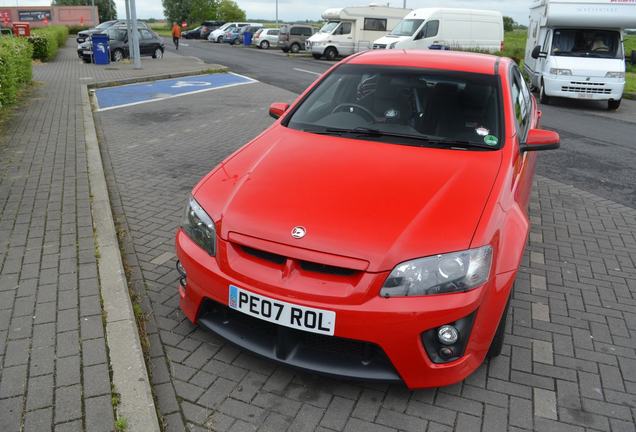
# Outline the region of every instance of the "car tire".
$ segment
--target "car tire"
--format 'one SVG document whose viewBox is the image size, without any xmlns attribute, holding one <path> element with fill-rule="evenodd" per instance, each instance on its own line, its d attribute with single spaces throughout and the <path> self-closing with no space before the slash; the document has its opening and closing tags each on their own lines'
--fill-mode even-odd
<svg viewBox="0 0 636 432">
<path fill-rule="evenodd" d="M 265 40 L 261 42 L 259 46 L 262 49 L 269 49 L 270 45 L 268 41 L 266 40 Z"/>
<path fill-rule="evenodd" d="M 223 42 L 223 36 L 219 36 L 216 41 L 216 42 L 220 44 L 221 43 Z"/>
<path fill-rule="evenodd" d="M 240 39 L 238 38 L 236 39 L 231 43 L 235 45 L 240 45 L 241 43 Z"/>
<path fill-rule="evenodd" d="M 112 53 L 112 58 L 113 62 L 118 62 L 124 59 L 124 54 L 123 50 L 119 49 L 115 49 Z"/>
<path fill-rule="evenodd" d="M 505 329 L 509 307 L 510 298 L 508 299 L 495 334 L 492 341 L 489 349 L 487 353 L 486 357 L 490 359 L 499 356 L 502 352 L 505 335 Z"/>
<path fill-rule="evenodd" d="M 545 88 L 543 80 L 542 79 L 540 84 L 539 91 L 539 100 L 541 104 L 545 105 L 549 105 L 550 101 L 550 97 L 545 93 Z"/>
<path fill-rule="evenodd" d="M 313 58 L 317 60 L 321 59 L 322 55 L 320 54 L 312 53 Z"/>
<path fill-rule="evenodd" d="M 324 55 L 326 59 L 332 61 L 336 59 L 338 55 L 337 49 L 334 47 L 329 47 L 324 51 Z"/>
<path fill-rule="evenodd" d="M 153 55 L 152 56 L 153 59 L 162 59 L 163 57 L 163 51 L 161 48 L 157 47 L 155 50 Z"/>
<path fill-rule="evenodd" d="M 299 52 L 301 48 L 299 44 L 297 43 L 293 43 L 290 47 L 290 51 L 293 53 L 297 53 Z"/>
<path fill-rule="evenodd" d="M 90 64 L 92 62 L 91 58 L 88 58 L 82 57 L 83 64 L 84 63 Z"/>
<path fill-rule="evenodd" d="M 608 103 L 608 110 L 613 111 L 617 110 L 620 107 L 622 99 L 617 99 L 619 100 L 609 100 Z"/>
</svg>

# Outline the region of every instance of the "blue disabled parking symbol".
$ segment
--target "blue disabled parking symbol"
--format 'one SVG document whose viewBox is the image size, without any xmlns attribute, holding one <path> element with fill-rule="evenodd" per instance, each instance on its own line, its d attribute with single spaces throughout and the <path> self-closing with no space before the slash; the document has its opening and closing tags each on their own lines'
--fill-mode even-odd
<svg viewBox="0 0 636 432">
<path fill-rule="evenodd" d="M 171 79 L 153 81 L 119 86 L 96 89 L 95 94 L 97 99 L 98 111 L 104 111 L 129 106 L 157 101 L 197 93 L 235 86 L 254 83 L 253 79 L 229 72 L 184 77 Z"/>
</svg>

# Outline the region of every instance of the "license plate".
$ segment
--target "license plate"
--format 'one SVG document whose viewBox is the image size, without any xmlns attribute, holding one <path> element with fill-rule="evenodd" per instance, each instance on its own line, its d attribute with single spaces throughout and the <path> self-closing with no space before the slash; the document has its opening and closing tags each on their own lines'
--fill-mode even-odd
<svg viewBox="0 0 636 432">
<path fill-rule="evenodd" d="M 578 93 L 578 98 L 583 99 L 591 99 L 593 98 L 593 94 L 591 93 Z"/>
<path fill-rule="evenodd" d="M 92 51 L 88 50 L 84 50 L 83 53 L 84 54 L 88 55 L 92 55 Z"/>
<path fill-rule="evenodd" d="M 278 300 L 276 300 L 247 291 L 235 286 L 229 285 L 229 307 L 233 309 L 254 317 L 288 327 L 309 332 L 318 333 L 328 335 L 333 335 L 335 328 L 336 313 L 332 311 L 324 310 L 302 306 Z"/>
</svg>

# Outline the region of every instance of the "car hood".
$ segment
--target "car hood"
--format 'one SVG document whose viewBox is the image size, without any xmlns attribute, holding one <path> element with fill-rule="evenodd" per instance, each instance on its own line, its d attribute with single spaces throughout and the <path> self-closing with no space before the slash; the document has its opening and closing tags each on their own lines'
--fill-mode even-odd
<svg viewBox="0 0 636 432">
<path fill-rule="evenodd" d="M 225 240 L 235 233 L 290 246 L 368 261 L 368 271 L 386 271 L 405 260 L 468 248 L 500 167 L 501 151 L 473 151 L 426 148 L 318 135 L 275 126 L 221 165 L 194 190 L 195 198 L 217 223 L 218 234 Z M 295 226 L 304 226 L 307 234 L 301 239 L 292 238 L 291 232 Z"/>
</svg>

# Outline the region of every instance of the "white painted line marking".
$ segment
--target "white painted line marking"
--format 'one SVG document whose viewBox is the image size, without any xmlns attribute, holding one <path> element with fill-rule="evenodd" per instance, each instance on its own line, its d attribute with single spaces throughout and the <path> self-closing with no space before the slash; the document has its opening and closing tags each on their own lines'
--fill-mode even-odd
<svg viewBox="0 0 636 432">
<path fill-rule="evenodd" d="M 293 70 L 310 74 L 318 76 L 323 74 L 321 73 L 320 73 L 303 69 L 299 68 L 293 68 Z"/>
<path fill-rule="evenodd" d="M 243 85 L 252 84 L 258 82 L 258 81 L 250 79 L 248 82 L 236 83 L 226 85 L 212 88 L 207 88 L 190 92 L 167 96 L 159 98 L 151 99 L 125 104 L 103 108 L 97 109 L 96 112 L 101 112 L 120 108 L 143 104 L 154 102 L 162 101 L 168 99 L 174 98 L 200 93 Z"/>
<path fill-rule="evenodd" d="M 178 81 L 173 85 L 169 87 L 173 88 L 192 87 L 204 87 L 212 85 L 212 83 L 205 81 Z"/>
<path fill-rule="evenodd" d="M 243 75 L 233 72 L 226 72 L 229 74 L 246 79 L 250 81 L 251 82 L 258 82 L 258 81 L 254 79 L 247 76 Z"/>
</svg>

